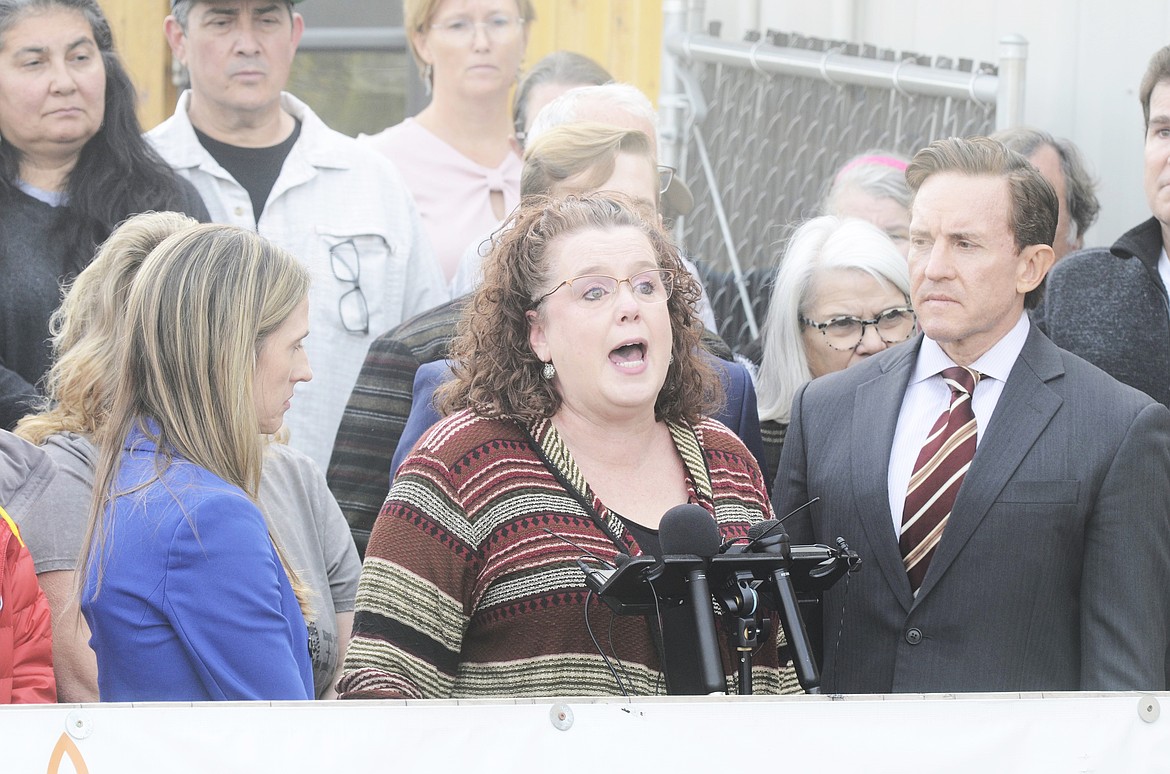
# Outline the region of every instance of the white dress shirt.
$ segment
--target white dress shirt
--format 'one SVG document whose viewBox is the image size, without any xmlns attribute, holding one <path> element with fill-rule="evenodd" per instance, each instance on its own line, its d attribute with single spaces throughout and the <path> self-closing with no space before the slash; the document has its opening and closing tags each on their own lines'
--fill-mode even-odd
<svg viewBox="0 0 1170 774">
<path fill-rule="evenodd" d="M 924 338 L 902 402 L 892 446 L 888 474 L 888 494 L 895 536 L 900 535 L 903 512 L 909 483 L 918 456 L 933 425 L 950 404 L 951 392 L 940 374 L 942 370 L 957 365 L 943 351 L 937 342 Z M 994 413 L 1005 383 L 1026 341 L 1030 328 L 1029 317 L 1025 312 L 1010 331 L 969 367 L 982 374 L 972 397 L 972 408 L 977 422 L 977 446 Z"/>
</svg>

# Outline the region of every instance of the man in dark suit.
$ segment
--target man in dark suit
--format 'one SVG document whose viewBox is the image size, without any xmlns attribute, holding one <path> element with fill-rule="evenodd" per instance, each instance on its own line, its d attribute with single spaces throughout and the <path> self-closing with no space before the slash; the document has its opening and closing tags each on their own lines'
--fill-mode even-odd
<svg viewBox="0 0 1170 774">
<path fill-rule="evenodd" d="M 789 527 L 795 543 L 847 541 L 864 559 L 862 571 L 826 594 L 823 607 L 823 687 L 833 693 L 1164 689 L 1170 583 L 1170 410 L 1053 344 L 1030 324 L 1024 309 L 1034 307 L 1053 259 L 1057 204 L 1053 189 L 1024 158 L 989 139 L 937 141 L 917 154 L 906 172 L 913 196 L 910 257 L 912 298 L 923 332 L 915 344 L 890 350 L 854 368 L 813 381 L 796 396 L 775 490 L 777 513 L 786 513 L 816 495 L 822 500 L 794 516 Z"/>
</svg>

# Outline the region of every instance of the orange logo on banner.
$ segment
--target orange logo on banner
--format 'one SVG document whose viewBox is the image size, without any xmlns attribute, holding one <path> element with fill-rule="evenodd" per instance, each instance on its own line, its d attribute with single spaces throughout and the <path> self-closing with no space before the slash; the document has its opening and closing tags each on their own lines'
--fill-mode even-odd
<svg viewBox="0 0 1170 774">
<path fill-rule="evenodd" d="M 60 774 L 60 766 L 64 756 L 68 755 L 76 774 L 88 774 L 88 768 L 79 750 L 67 733 L 62 733 L 50 757 L 46 774 Z"/>
</svg>

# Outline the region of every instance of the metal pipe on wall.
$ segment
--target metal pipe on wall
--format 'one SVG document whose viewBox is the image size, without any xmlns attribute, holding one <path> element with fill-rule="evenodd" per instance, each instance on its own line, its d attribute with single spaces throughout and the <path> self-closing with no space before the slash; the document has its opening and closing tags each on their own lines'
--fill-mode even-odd
<svg viewBox="0 0 1170 774">
<path fill-rule="evenodd" d="M 658 149 L 659 163 L 678 169 L 684 138 L 683 133 L 684 112 L 687 105 L 685 93 L 678 76 L 678 59 L 669 52 L 667 41 L 673 37 L 684 38 L 688 30 L 688 0 L 664 0 L 662 5 L 663 23 L 663 48 L 661 60 L 660 88 L 658 104 Z"/>
<path fill-rule="evenodd" d="M 1027 39 L 1017 34 L 1009 34 L 999 39 L 999 73 L 1000 87 L 998 91 L 996 103 L 996 129 L 1001 130 L 1024 124 L 1025 85 L 1028 45 Z"/>
<path fill-rule="evenodd" d="M 988 73 L 968 73 L 919 65 L 911 61 L 894 62 L 847 55 L 836 51 L 818 52 L 801 49 L 781 48 L 765 44 L 729 43 L 708 35 L 685 37 L 676 35 L 663 40 L 668 51 L 683 58 L 702 62 L 749 66 L 763 72 L 819 78 L 835 83 L 888 88 L 892 87 L 905 93 L 936 97 L 955 97 L 974 100 L 984 104 L 997 104 L 999 77 Z M 1022 94 L 1022 65 L 1021 60 L 1019 88 Z"/>
</svg>

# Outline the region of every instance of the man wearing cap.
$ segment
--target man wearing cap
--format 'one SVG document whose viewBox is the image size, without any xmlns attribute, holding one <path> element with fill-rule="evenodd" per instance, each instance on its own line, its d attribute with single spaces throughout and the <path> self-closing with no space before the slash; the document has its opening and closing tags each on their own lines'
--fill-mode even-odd
<svg viewBox="0 0 1170 774">
<path fill-rule="evenodd" d="M 792 543 L 847 543 L 865 559 L 860 573 L 826 591 L 823 609 L 823 687 L 826 693 L 1117 690 L 1163 690 L 1170 605 L 1170 410 L 1055 345 L 1031 324 L 1025 310 L 1035 305 L 1053 261 L 1058 208 L 1055 190 L 1024 157 L 987 138 L 949 138 L 919 150 L 905 172 L 913 194 L 909 260 L 912 300 L 923 332 L 917 340 L 806 384 L 796 393 L 774 493 L 775 512 L 785 514 L 819 497 L 788 520 Z"/>
<path fill-rule="evenodd" d="M 309 352 L 316 378 L 298 387 L 298 398 L 286 418 L 292 445 L 311 456 L 323 470 L 328 463 L 337 427 L 371 339 L 405 319 L 447 300 L 446 285 L 424 237 L 415 205 L 396 170 L 386 159 L 327 127 L 305 104 L 283 91 L 305 25 L 292 0 L 172 0 L 172 13 L 165 21 L 165 33 L 175 58 L 190 71 L 190 88 L 181 95 L 174 115 L 147 134 L 166 161 L 198 188 L 214 221 L 253 229 L 302 260 L 311 271 Z"/>
</svg>

